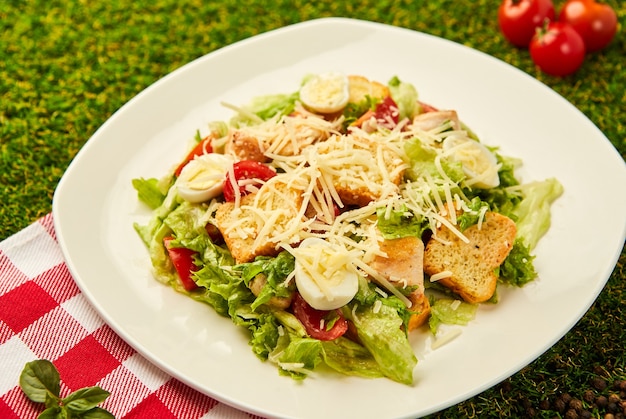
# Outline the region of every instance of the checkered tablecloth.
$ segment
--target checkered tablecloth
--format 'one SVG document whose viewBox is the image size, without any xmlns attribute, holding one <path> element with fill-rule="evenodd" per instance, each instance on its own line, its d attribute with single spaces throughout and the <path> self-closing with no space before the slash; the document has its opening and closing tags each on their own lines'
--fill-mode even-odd
<svg viewBox="0 0 626 419">
<path fill-rule="evenodd" d="M 19 387 L 19 375 L 27 362 L 37 359 L 47 359 L 55 365 L 61 375 L 61 396 L 86 386 L 99 386 L 112 394 L 100 405 L 118 418 L 219 418 L 246 419 L 258 417 L 237 410 L 198 392 L 158 369 L 129 346 L 107 326 L 82 295 L 68 271 L 54 232 L 52 215 L 49 214 L 20 232 L 0 242 L 0 419 L 36 418 L 45 406 L 29 401 Z"/>
</svg>

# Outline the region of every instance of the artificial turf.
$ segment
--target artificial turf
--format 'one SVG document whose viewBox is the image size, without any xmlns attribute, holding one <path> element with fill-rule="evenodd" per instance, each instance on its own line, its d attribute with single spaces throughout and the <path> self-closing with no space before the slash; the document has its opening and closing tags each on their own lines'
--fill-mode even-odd
<svg viewBox="0 0 626 419">
<path fill-rule="evenodd" d="M 527 51 L 510 46 L 499 33 L 497 23 L 497 0 L 363 1 L 243 1 L 227 0 L 216 2 L 179 0 L 133 1 L 34 0 L 30 1 L 8 0 L 0 3 L 0 240 L 20 230 L 50 211 L 54 188 L 73 157 L 89 137 L 122 105 L 152 83 L 191 60 L 236 41 L 289 24 L 320 17 L 344 16 L 402 26 L 449 39 L 488 53 L 515 66 L 540 80 L 562 95 L 593 121 L 604 133 L 622 156 L 626 158 L 626 38 L 622 29 L 607 49 L 588 56 L 582 68 L 573 76 L 562 78 L 546 76 L 535 68 Z M 468 417 L 565 417 L 570 404 L 567 394 L 580 402 L 579 416 L 603 417 L 613 409 L 609 402 L 603 404 L 601 397 L 620 392 L 619 385 L 626 377 L 626 318 L 625 253 L 623 252 L 606 287 L 590 310 L 566 336 L 537 360 L 502 383 L 462 403 L 433 416 L 445 418 Z M 606 0 L 617 12 L 622 26 L 626 18 L 626 5 L 620 0 Z M 554 2 L 558 9 L 563 4 L 562 0 Z M 626 400 L 622 389 L 621 400 Z"/>
</svg>

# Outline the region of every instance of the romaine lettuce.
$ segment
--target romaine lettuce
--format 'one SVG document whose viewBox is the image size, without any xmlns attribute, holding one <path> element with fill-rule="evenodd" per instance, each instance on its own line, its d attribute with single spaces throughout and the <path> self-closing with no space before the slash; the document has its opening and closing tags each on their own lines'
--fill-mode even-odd
<svg viewBox="0 0 626 419">
<path fill-rule="evenodd" d="M 515 217 L 518 230 L 518 236 L 530 250 L 534 249 L 540 239 L 550 227 L 551 221 L 551 214 L 550 209 L 551 205 L 563 192 L 563 186 L 554 177 L 543 181 L 537 181 L 524 184 L 518 186 L 514 189 L 522 194 L 523 199 L 513 212 Z"/>
<path fill-rule="evenodd" d="M 409 168 L 405 174 L 408 179 L 415 181 L 424 177 L 428 177 L 437 179 L 442 177 L 435 163 L 435 159 L 437 152 L 429 146 L 423 143 L 419 138 L 415 137 L 407 140 L 404 145 L 404 150 L 406 155 L 409 160 Z M 455 182 L 461 182 L 465 176 L 461 163 L 456 162 L 452 162 L 446 159 L 441 159 L 441 165 L 446 175 Z"/>
<path fill-rule="evenodd" d="M 322 342 L 322 356 L 325 364 L 334 370 L 346 375 L 352 375 L 367 378 L 378 378 L 384 376 L 378 364 L 369 351 L 359 344 L 344 337 L 341 337 L 334 340 Z"/>
<path fill-rule="evenodd" d="M 250 104 L 241 109 L 246 112 L 240 112 L 230 120 L 230 125 L 234 127 L 239 127 L 245 125 L 255 125 L 259 122 L 256 118 L 265 121 L 277 116 L 290 114 L 295 109 L 295 103 L 299 97 L 299 92 L 288 94 L 277 94 L 261 96 L 254 98 Z M 249 116 L 251 115 L 257 116 L 255 118 Z"/>
<path fill-rule="evenodd" d="M 382 235 L 386 239 L 396 239 L 410 236 L 421 237 L 423 232 L 428 226 L 423 217 L 415 215 L 406 208 L 404 204 L 401 209 L 390 211 L 388 214 L 386 207 L 377 208 L 377 226 Z"/>
<path fill-rule="evenodd" d="M 399 111 L 399 120 L 401 121 L 406 118 L 411 119 L 419 112 L 418 93 L 415 87 L 411 83 L 403 82 L 395 75 L 388 83 L 388 87 L 392 98 L 397 104 Z"/>
<path fill-rule="evenodd" d="M 475 318 L 477 307 L 477 305 L 464 302 L 459 300 L 448 298 L 441 298 L 434 301 L 431 305 L 431 314 L 429 320 L 429 328 L 434 335 L 441 323 L 461 325 L 465 325 Z"/>
<path fill-rule="evenodd" d="M 381 304 L 377 310 L 372 307 L 360 307 L 354 311 L 344 308 L 344 315 L 354 323 L 359 337 L 364 346 L 372 355 L 378 364 L 381 371 L 386 377 L 398 382 L 411 385 L 413 381 L 413 370 L 417 363 L 417 359 L 409 342 L 406 333 L 402 329 L 403 321 L 395 309 L 387 305 Z"/>
<path fill-rule="evenodd" d="M 533 264 L 534 256 L 530 254 L 530 250 L 521 239 L 516 239 L 510 253 L 509 254 L 499 269 L 499 279 L 503 282 L 520 287 L 536 278 L 537 274 Z"/>
<path fill-rule="evenodd" d="M 285 283 L 286 278 L 293 272 L 295 264 L 295 259 L 289 252 L 283 251 L 275 257 L 257 257 L 254 262 L 238 265 L 235 269 L 241 270 L 242 277 L 247 286 L 258 275 L 263 274 L 266 279 L 266 283 L 252 305 L 252 309 L 254 310 L 261 305 L 266 303 L 273 297 L 288 297 L 294 291 L 295 287 L 292 281 L 287 287 Z"/>
<path fill-rule="evenodd" d="M 144 203 L 153 210 L 161 206 L 165 198 L 166 194 L 163 193 L 160 188 L 158 179 L 152 178 L 147 179 L 141 178 L 132 179 L 132 184 L 137 192 L 139 200 Z"/>
</svg>

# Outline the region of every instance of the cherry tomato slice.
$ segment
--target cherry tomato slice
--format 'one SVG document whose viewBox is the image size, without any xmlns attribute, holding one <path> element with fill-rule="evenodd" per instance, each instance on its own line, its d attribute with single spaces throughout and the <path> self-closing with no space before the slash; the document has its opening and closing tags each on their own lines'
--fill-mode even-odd
<svg viewBox="0 0 626 419">
<path fill-rule="evenodd" d="M 555 76 L 565 76 L 574 73 L 582 65 L 585 55 L 585 46 L 582 37 L 568 24 L 560 22 L 553 22 L 548 24 L 545 30 L 539 30 L 531 42 L 529 50 L 532 59 L 541 70 L 546 73 Z"/>
<path fill-rule="evenodd" d="M 246 185 L 240 185 L 239 182 L 247 179 L 252 180 L 257 179 L 264 182 L 276 175 L 276 172 L 268 166 L 262 163 L 252 160 L 243 160 L 238 162 L 234 163 L 233 168 L 234 178 L 234 183 L 233 181 L 230 174 L 227 174 L 225 181 L 224 179 L 223 193 L 225 200 L 229 202 L 235 201 L 235 194 L 233 186 L 233 183 L 239 184 L 239 192 L 243 196 L 249 193 Z"/>
<path fill-rule="evenodd" d="M 602 49 L 608 45 L 614 37 L 617 31 L 618 21 L 616 13 L 608 4 L 600 4 L 593 0 L 568 0 L 564 5 L 559 15 L 559 20 L 570 24 L 580 34 L 584 41 L 587 52 L 593 52 Z"/>
<path fill-rule="evenodd" d="M 186 248 L 171 247 L 170 244 L 174 237 L 165 237 L 163 241 L 169 256 L 175 268 L 181 283 L 186 291 L 192 291 L 198 288 L 198 286 L 193 280 L 191 276 L 192 272 L 196 271 L 197 267 L 192 260 L 196 252 Z"/>
<path fill-rule="evenodd" d="M 189 153 L 186 157 L 179 165 L 175 171 L 176 177 L 179 177 L 181 172 L 188 162 L 194 159 L 194 158 L 203 154 L 208 154 L 212 152 L 211 141 L 213 137 L 210 135 L 200 141 Z"/>
<path fill-rule="evenodd" d="M 527 47 L 534 35 L 537 27 L 542 26 L 546 20 L 553 21 L 555 17 L 555 10 L 552 0 L 503 0 L 498 10 L 498 21 L 501 32 L 509 42 L 518 47 Z"/>
<path fill-rule="evenodd" d="M 299 293 L 296 292 L 292 304 L 293 313 L 304 326 L 309 336 L 316 339 L 326 341 L 333 340 L 345 334 L 348 329 L 348 323 L 339 310 L 325 311 L 315 309 L 310 306 Z M 328 324 L 328 321 L 335 321 L 329 329 L 323 324 Z"/>
<path fill-rule="evenodd" d="M 379 123 L 392 127 L 398 124 L 399 120 L 399 112 L 398 107 L 395 101 L 389 96 L 376 106 L 375 115 L 376 118 Z"/>
<path fill-rule="evenodd" d="M 389 96 L 381 102 L 377 104 L 375 110 L 369 110 L 359 117 L 360 118 L 351 125 L 360 127 L 367 121 L 374 117 L 379 125 L 385 126 L 391 129 L 399 122 L 399 113 L 397 105 L 393 99 Z"/>
</svg>

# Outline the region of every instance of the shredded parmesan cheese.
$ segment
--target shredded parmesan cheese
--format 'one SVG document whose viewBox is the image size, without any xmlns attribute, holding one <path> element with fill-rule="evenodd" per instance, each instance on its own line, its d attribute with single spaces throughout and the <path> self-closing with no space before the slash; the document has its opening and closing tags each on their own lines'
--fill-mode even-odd
<svg viewBox="0 0 626 419">
<path fill-rule="evenodd" d="M 460 328 L 456 328 L 449 331 L 442 336 L 437 338 L 436 339 L 431 345 L 431 349 L 435 350 L 441 347 L 450 342 L 462 334 L 462 330 Z"/>
<path fill-rule="evenodd" d="M 452 276 L 454 274 L 450 271 L 448 270 L 437 273 L 431 276 L 430 279 L 431 282 L 435 282 L 441 279 L 447 278 Z"/>
<path fill-rule="evenodd" d="M 434 232 L 433 239 L 443 241 L 435 232 L 441 225 L 465 242 L 470 242 L 457 226 L 458 214 L 469 211 L 469 201 L 458 184 L 450 178 L 444 169 L 443 160 L 457 153 L 472 161 L 475 152 L 465 131 L 460 130 L 455 121 L 446 121 L 427 131 L 406 121 L 397 125 L 373 118 L 361 127 L 351 127 L 347 133 L 341 133 L 343 117 L 330 121 L 316 115 L 297 103 L 294 113 L 238 128 L 239 135 L 257 140 L 259 150 L 277 171 L 277 175 L 262 184 L 255 181 L 244 181 L 236 186 L 231 168 L 228 175 L 235 192 L 235 202 L 231 220 L 221 233 L 243 239 L 253 239 L 253 252 L 268 243 L 295 253 L 298 243 L 309 237 L 318 237 L 332 244 L 349 260 L 341 261 L 378 284 L 376 291 L 383 296 L 394 295 L 411 308 L 412 302 L 396 288 L 398 284 L 404 287 L 410 282 L 405 278 L 386 278 L 368 265 L 377 257 L 387 257 L 380 249 L 381 234 L 377 227 L 377 211 L 383 207 L 386 219 L 401 208 L 406 208 L 407 215 L 424 217 Z M 403 181 L 408 161 L 404 148 L 407 139 L 416 137 L 436 153 L 434 163 L 436 174 L 424 176 L 413 181 Z M 302 262 L 303 269 L 313 272 L 321 261 Z M 429 280 L 434 281 L 451 276 L 453 272 L 445 271 L 432 276 Z M 479 212 L 478 229 L 482 224 L 487 206 Z M 248 111 L 227 105 L 255 121 Z M 250 197 L 241 195 L 239 186 L 245 187 Z M 292 274 L 285 281 L 285 286 L 294 279 Z M 446 140 L 453 146 L 442 147 Z M 324 284 L 319 287 L 326 292 Z"/>
</svg>

